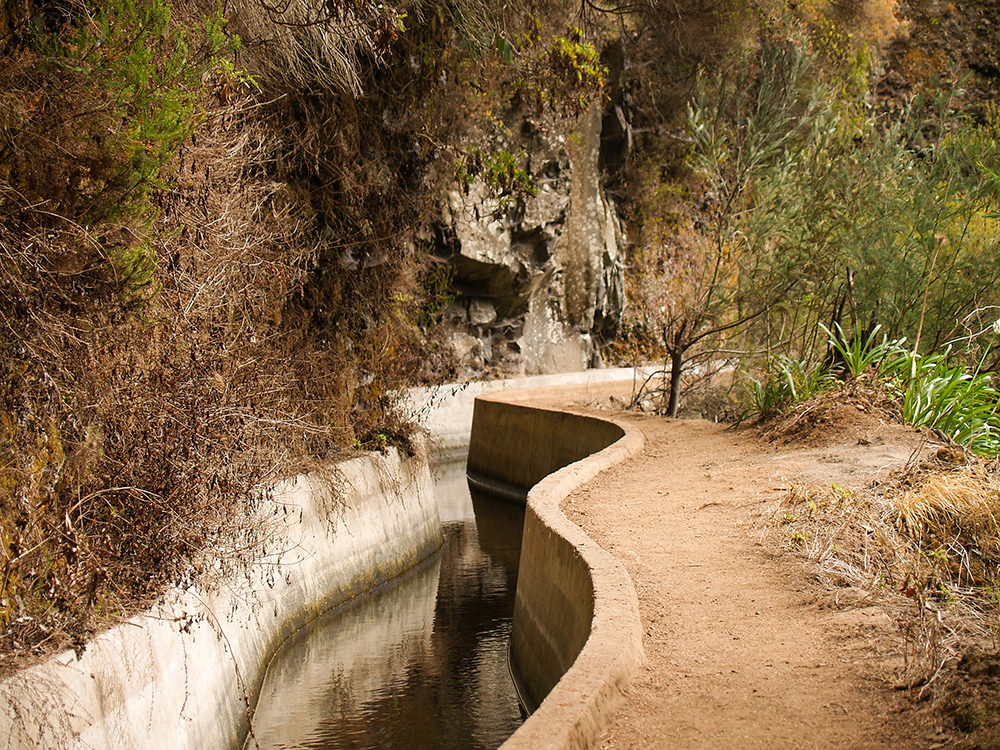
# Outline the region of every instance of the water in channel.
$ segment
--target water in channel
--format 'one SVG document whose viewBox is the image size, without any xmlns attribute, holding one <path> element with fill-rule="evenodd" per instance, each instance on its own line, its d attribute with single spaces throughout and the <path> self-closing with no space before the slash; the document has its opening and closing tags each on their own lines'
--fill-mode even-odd
<svg viewBox="0 0 1000 750">
<path fill-rule="evenodd" d="M 334 609 L 288 639 L 269 665 L 246 748 L 332 750 L 495 750 L 521 723 L 524 717 L 507 669 L 506 652 L 513 607 L 524 509 L 511 503 L 469 496 L 464 462 L 452 462 L 435 468 L 435 489 L 444 530 L 444 547 L 421 566 L 351 605 Z"/>
</svg>

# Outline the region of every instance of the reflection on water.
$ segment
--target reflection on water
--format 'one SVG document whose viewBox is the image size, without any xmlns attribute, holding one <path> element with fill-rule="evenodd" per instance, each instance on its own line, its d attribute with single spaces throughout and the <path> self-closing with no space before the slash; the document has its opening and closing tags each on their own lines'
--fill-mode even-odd
<svg viewBox="0 0 1000 750">
<path fill-rule="evenodd" d="M 464 462 L 438 467 L 435 486 L 444 528 L 443 549 L 419 568 L 353 606 L 332 611 L 295 635 L 285 644 L 270 664 L 253 723 L 257 745 L 264 750 L 303 748 L 328 750 L 355 749 L 492 749 L 498 747 L 524 719 L 506 667 L 506 652 L 513 607 L 523 508 L 476 497 L 474 508 L 465 481 Z"/>
</svg>

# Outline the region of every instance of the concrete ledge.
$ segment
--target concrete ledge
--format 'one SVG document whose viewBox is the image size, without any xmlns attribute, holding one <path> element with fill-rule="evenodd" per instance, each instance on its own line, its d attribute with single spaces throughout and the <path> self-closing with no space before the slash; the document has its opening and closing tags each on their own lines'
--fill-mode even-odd
<svg viewBox="0 0 1000 750">
<path fill-rule="evenodd" d="M 262 514 L 273 524 L 265 555 L 219 586 L 173 591 L 158 608 L 96 637 L 80 657 L 69 651 L 0 683 L 0 736 L 4 749 L 85 748 L 92 750 L 135 748 L 186 750 L 240 747 L 248 729 L 248 712 L 256 700 L 268 661 L 281 643 L 294 631 L 323 612 L 410 569 L 441 546 L 441 527 L 427 463 L 403 458 L 393 450 L 382 456 L 352 460 L 335 466 L 336 497 L 328 482 L 315 476 L 300 476 L 279 484 Z"/>
<path fill-rule="evenodd" d="M 426 427 L 435 440 L 435 453 L 448 454 L 464 454 L 467 449 L 473 422 L 474 402 L 477 397 L 500 392 L 577 385 L 585 388 L 611 383 L 631 383 L 637 388 L 655 368 L 606 368 L 539 376 L 525 376 L 499 380 L 449 384 L 432 387 L 415 388 L 408 391 L 407 397 L 414 417 Z"/>
<path fill-rule="evenodd" d="M 469 454 L 469 469 L 506 483 L 530 486 L 523 538 L 510 656 L 530 695 L 541 705 L 503 746 L 503 750 L 564 750 L 590 747 L 604 730 L 642 660 L 641 627 L 635 590 L 623 566 L 567 519 L 558 506 L 569 493 L 605 469 L 639 452 L 643 444 L 642 432 L 626 424 L 568 412 L 519 405 L 517 392 L 477 397 Z"/>
</svg>

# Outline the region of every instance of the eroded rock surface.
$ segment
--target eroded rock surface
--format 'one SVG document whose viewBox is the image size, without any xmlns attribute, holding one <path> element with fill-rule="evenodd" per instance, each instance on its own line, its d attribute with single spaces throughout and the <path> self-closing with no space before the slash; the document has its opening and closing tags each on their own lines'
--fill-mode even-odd
<svg viewBox="0 0 1000 750">
<path fill-rule="evenodd" d="M 480 377 L 495 372 L 538 374 L 574 371 L 602 364 L 598 344 L 614 337 L 624 304 L 623 264 L 625 237 L 614 204 L 604 192 L 600 164 L 603 111 L 598 106 L 580 116 L 567 137 L 543 127 L 524 128 L 529 134 L 490 145 L 492 149 L 521 153 L 521 165 L 538 191 L 503 206 L 479 177 L 466 188 L 455 184 L 442 199 L 434 233 L 435 252 L 452 266 L 458 298 L 447 310 L 451 344 L 462 365 L 463 375 Z"/>
</svg>

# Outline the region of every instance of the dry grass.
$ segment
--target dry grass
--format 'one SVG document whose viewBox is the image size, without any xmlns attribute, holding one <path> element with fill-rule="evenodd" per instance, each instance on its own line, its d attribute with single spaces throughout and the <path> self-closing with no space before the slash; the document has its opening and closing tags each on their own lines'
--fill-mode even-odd
<svg viewBox="0 0 1000 750">
<path fill-rule="evenodd" d="M 364 85 L 365 69 L 385 55 L 401 28 L 395 9 L 391 5 L 361 0 L 340 3 L 333 0 L 289 0 L 273 3 L 266 0 L 252 0 L 248 2 L 231 4 L 226 10 L 229 32 L 238 34 L 243 44 L 242 64 L 253 74 L 265 81 L 268 87 L 313 92 L 329 90 L 361 95 Z M 202 12 L 212 13 L 215 6 L 201 2 Z"/>
<path fill-rule="evenodd" d="M 237 65 L 255 58 L 265 90 L 259 91 L 211 66 L 185 79 L 176 96 L 193 109 L 178 136 L 166 132 L 154 143 L 156 175 L 144 173 L 140 189 L 113 176 L 134 174 L 129 149 L 104 137 L 136 114 L 127 107 L 108 110 L 130 86 L 112 90 L 105 76 L 79 76 L 15 46 L 0 54 L 0 128 L 6 146 L 0 150 L 0 436 L 0 673 L 68 645 L 81 647 L 96 630 L 145 606 L 167 586 L 243 565 L 266 540 L 267 530 L 256 514 L 263 489 L 277 477 L 391 443 L 407 448 L 412 425 L 396 409 L 397 389 L 414 379 L 429 332 L 418 329 L 422 266 L 412 238 L 417 224 L 434 221 L 432 198 L 453 175 L 462 140 L 506 125 L 486 109 L 517 109 L 512 83 L 521 73 L 497 54 L 462 52 L 446 19 L 433 14 L 394 50 L 383 49 L 395 17 L 388 5 L 331 3 L 270 5 L 256 2 L 234 8 L 226 32 L 245 36 Z M 193 26 L 216 5 L 194 1 L 174 4 L 174 22 Z M 501 13 L 476 26 L 498 30 Z M 537 41 L 534 62 L 545 60 L 545 42 Z M 382 53 L 394 56 L 388 70 L 376 66 Z M 543 84 L 546 70 L 529 70 Z M 352 95 L 363 81 L 365 97 Z M 134 73 L 148 72 L 140 59 Z"/>
<path fill-rule="evenodd" d="M 180 136 L 162 135 L 154 174 L 136 192 L 107 175 L 129 174 L 129 151 L 98 136 L 130 115 L 128 108 L 109 114 L 106 102 L 118 100 L 106 80 L 71 74 L 32 53 L 1 55 L 0 127 L 7 145 L 0 152 L 0 507 L 0 673 L 59 648 L 82 646 L 94 631 L 143 607 L 169 585 L 244 565 L 267 539 L 267 525 L 256 515 L 262 491 L 278 476 L 393 443 L 407 449 L 413 425 L 397 409 L 398 388 L 414 379 L 429 332 L 418 328 L 422 266 L 411 238 L 441 181 L 454 178 L 447 156 L 467 129 L 474 86 L 439 87 L 442 60 L 455 41 L 434 16 L 414 35 L 419 44 L 385 50 L 395 17 L 388 6 L 362 2 L 270 5 L 262 2 L 236 7 L 225 31 L 245 36 L 240 61 L 256 58 L 265 88 L 260 92 L 215 68 L 187 79 L 177 94 L 194 109 Z M 484 69 L 516 74 L 495 56 L 485 68 L 462 52 L 461 74 L 479 85 Z M 175 22 L 195 27 L 208 4 L 176 3 Z M 510 103 L 505 78 L 484 100 Z M 379 55 L 394 54 L 392 70 L 377 69 Z M 424 109 L 427 128 L 407 124 Z M 367 96 L 352 96 L 363 80 Z"/>
<path fill-rule="evenodd" d="M 411 426 L 395 411 L 392 384 L 402 382 L 410 312 L 400 300 L 410 282 L 406 247 L 396 239 L 411 204 L 400 199 L 380 214 L 370 209 L 378 181 L 357 164 L 370 161 L 356 151 L 350 160 L 322 146 L 315 128 L 325 125 L 337 130 L 338 119 L 301 122 L 289 97 L 259 100 L 247 90 L 218 97 L 211 79 L 205 91 L 204 121 L 168 163 L 142 223 L 83 225 L 67 211 L 27 202 L 11 181 L 15 173 L 0 171 L 0 185 L 9 210 L 0 230 L 0 673 L 56 649 L 82 646 L 91 633 L 147 605 L 165 586 L 244 566 L 267 541 L 267 523 L 256 515 L 262 492 L 275 478 L 368 448 L 407 443 Z M 353 177 L 347 194 L 313 187 L 329 183 L 330 164 Z M 341 255 L 349 243 L 362 261 L 352 270 Z M 367 211 L 371 234 L 360 239 L 358 223 Z"/>
<path fill-rule="evenodd" d="M 1000 488 L 997 463 L 968 458 L 960 451 L 946 448 L 930 459 L 908 465 L 885 480 L 859 489 L 834 486 L 829 488 L 791 487 L 779 504 L 760 519 L 765 540 L 816 564 L 824 577 L 836 584 L 862 588 L 896 620 L 903 638 L 905 670 L 899 677 L 899 685 L 926 691 L 947 664 L 954 665 L 969 647 L 996 648 L 1000 627 L 997 588 L 1000 571 L 1000 532 L 996 504 Z"/>
<path fill-rule="evenodd" d="M 993 585 L 1000 570 L 1000 524 L 998 520 L 1000 493 L 1000 478 L 996 474 L 996 463 L 985 464 L 976 462 L 949 474 L 930 474 L 915 488 L 908 489 L 891 500 L 897 514 L 896 525 L 925 549 L 945 550 L 952 565 L 951 573 L 956 585 L 976 586 Z M 946 462 L 954 455 L 943 450 L 943 458 Z"/>
</svg>

